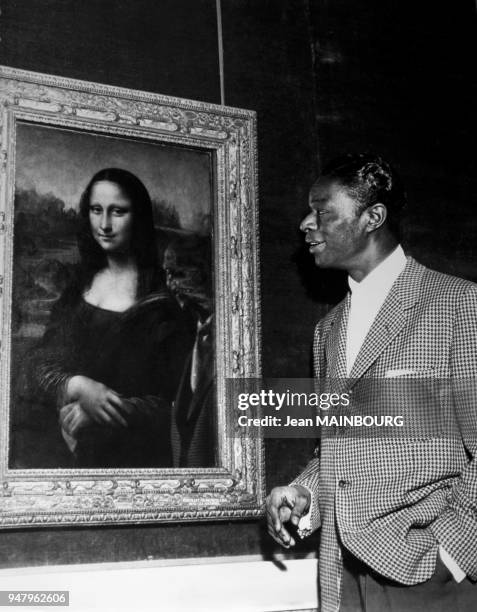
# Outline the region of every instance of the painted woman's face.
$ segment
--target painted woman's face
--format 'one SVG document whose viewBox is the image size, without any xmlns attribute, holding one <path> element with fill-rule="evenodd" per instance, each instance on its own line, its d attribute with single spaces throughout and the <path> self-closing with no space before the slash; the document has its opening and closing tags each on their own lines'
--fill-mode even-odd
<svg viewBox="0 0 477 612">
<path fill-rule="evenodd" d="M 117 184 L 107 180 L 103 180 L 95 183 L 92 187 L 89 208 L 89 218 L 94 239 L 107 254 L 125 253 L 129 252 L 132 233 L 133 217 L 132 203 L 124 194 L 121 188 Z"/>
</svg>

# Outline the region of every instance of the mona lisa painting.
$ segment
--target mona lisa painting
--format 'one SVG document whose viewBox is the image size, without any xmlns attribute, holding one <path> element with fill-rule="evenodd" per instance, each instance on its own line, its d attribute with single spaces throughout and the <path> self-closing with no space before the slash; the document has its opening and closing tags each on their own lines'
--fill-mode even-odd
<svg viewBox="0 0 477 612">
<path fill-rule="evenodd" d="M 93 468 L 174 467 L 171 428 L 182 417 L 173 410 L 186 362 L 194 347 L 194 321 L 172 286 L 167 287 L 164 254 L 171 239 L 180 244 L 188 239 L 210 241 L 211 181 L 211 156 L 202 152 L 20 123 L 17 128 L 15 209 L 13 300 L 16 316 L 12 331 L 14 365 L 11 372 L 11 386 L 17 407 L 12 425 L 11 464 L 16 467 L 89 467 Z M 204 442 L 214 447 L 213 415 Z M 178 437 L 174 447 L 185 446 Z M 213 413 L 212 399 L 206 409 Z"/>
<path fill-rule="evenodd" d="M 3 231 L 0 235 L 2 340 L 1 383 L 2 446 L 1 465 L 4 495 L 0 504 L 0 523 L 4 526 L 199 519 L 249 517 L 259 513 L 264 490 L 260 440 L 233 435 L 233 406 L 228 406 L 224 382 L 229 378 L 259 376 L 258 287 L 256 268 L 255 118 L 252 112 L 1 68 L 3 174 L 0 210 Z"/>
</svg>

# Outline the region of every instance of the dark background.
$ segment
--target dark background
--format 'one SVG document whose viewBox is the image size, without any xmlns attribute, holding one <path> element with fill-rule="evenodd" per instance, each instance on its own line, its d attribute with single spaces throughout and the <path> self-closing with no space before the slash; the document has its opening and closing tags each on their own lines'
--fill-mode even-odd
<svg viewBox="0 0 477 612">
<path fill-rule="evenodd" d="M 405 246 L 424 263 L 438 269 L 477 280 L 476 155 L 476 6 L 474 0 L 447 3 L 423 0 L 222 0 L 225 104 L 257 110 L 260 202 L 263 352 L 263 373 L 270 377 L 301 377 L 309 375 L 310 341 L 314 323 L 341 294 L 342 278 L 316 271 L 301 246 L 297 225 L 307 206 L 307 191 L 322 162 L 344 151 L 373 150 L 381 152 L 397 165 L 406 183 L 410 201 L 405 232 Z M 215 0 L 2 0 L 0 63 L 20 68 L 210 102 L 220 103 L 219 59 Z M 272 550 L 259 522 L 250 522 L 3 531 L 0 535 L 0 566 L 11 566 L 247 554 Z M 305 463 L 312 449 L 312 441 L 272 440 L 266 446 L 267 488 L 289 481 Z M 313 539 L 300 549 L 313 549 Z"/>
</svg>

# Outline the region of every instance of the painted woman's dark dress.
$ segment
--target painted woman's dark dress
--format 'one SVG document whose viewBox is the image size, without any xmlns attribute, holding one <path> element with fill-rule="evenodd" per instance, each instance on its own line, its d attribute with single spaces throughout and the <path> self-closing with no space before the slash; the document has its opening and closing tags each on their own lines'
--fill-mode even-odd
<svg viewBox="0 0 477 612">
<path fill-rule="evenodd" d="M 190 349 L 192 339 L 179 307 L 166 290 L 150 294 L 123 313 L 101 309 L 86 302 L 79 291 L 73 288 L 65 291 L 53 309 L 49 325 L 35 354 L 36 376 L 40 389 L 53 411 L 65 404 L 63 393 L 66 381 L 73 375 L 82 375 L 104 384 L 121 395 L 128 405 L 127 415 L 128 427 L 115 427 L 93 423 L 87 425 L 76 435 L 77 443 L 74 453 L 74 466 L 79 467 L 111 468 L 172 467 L 172 457 L 170 435 L 172 402 L 175 396 L 187 353 Z"/>
</svg>

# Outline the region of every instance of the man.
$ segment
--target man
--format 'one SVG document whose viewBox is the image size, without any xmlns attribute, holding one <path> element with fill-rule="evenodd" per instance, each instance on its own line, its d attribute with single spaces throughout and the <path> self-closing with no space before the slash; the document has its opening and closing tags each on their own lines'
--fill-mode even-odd
<svg viewBox="0 0 477 612">
<path fill-rule="evenodd" d="M 430 270 L 410 258 L 406 258 L 399 244 L 399 218 L 406 199 L 396 172 L 381 157 L 355 154 L 332 161 L 310 191 L 310 212 L 300 225 L 317 267 L 347 270 L 351 292 L 319 322 L 315 330 L 314 363 L 317 385 L 322 379 L 339 381 L 352 397 L 365 394 L 367 384 L 376 380 L 392 380 L 433 378 L 438 381 L 450 381 L 450 391 L 438 395 L 432 408 L 438 418 L 448 413 L 456 423 L 457 434 L 427 435 L 415 438 L 380 435 L 357 438 L 342 430 L 322 437 L 313 459 L 291 485 L 274 488 L 267 499 L 268 532 L 284 547 L 294 546 L 293 528 L 302 536 L 321 526 L 319 558 L 320 609 L 324 612 L 365 610 L 369 612 L 416 610 L 477 610 L 477 596 L 477 534 L 477 409 L 474 390 L 477 368 L 477 285 Z M 408 406 L 408 417 L 419 416 L 417 406 Z M 369 397 L 369 406 L 379 404 L 381 398 Z"/>
</svg>

